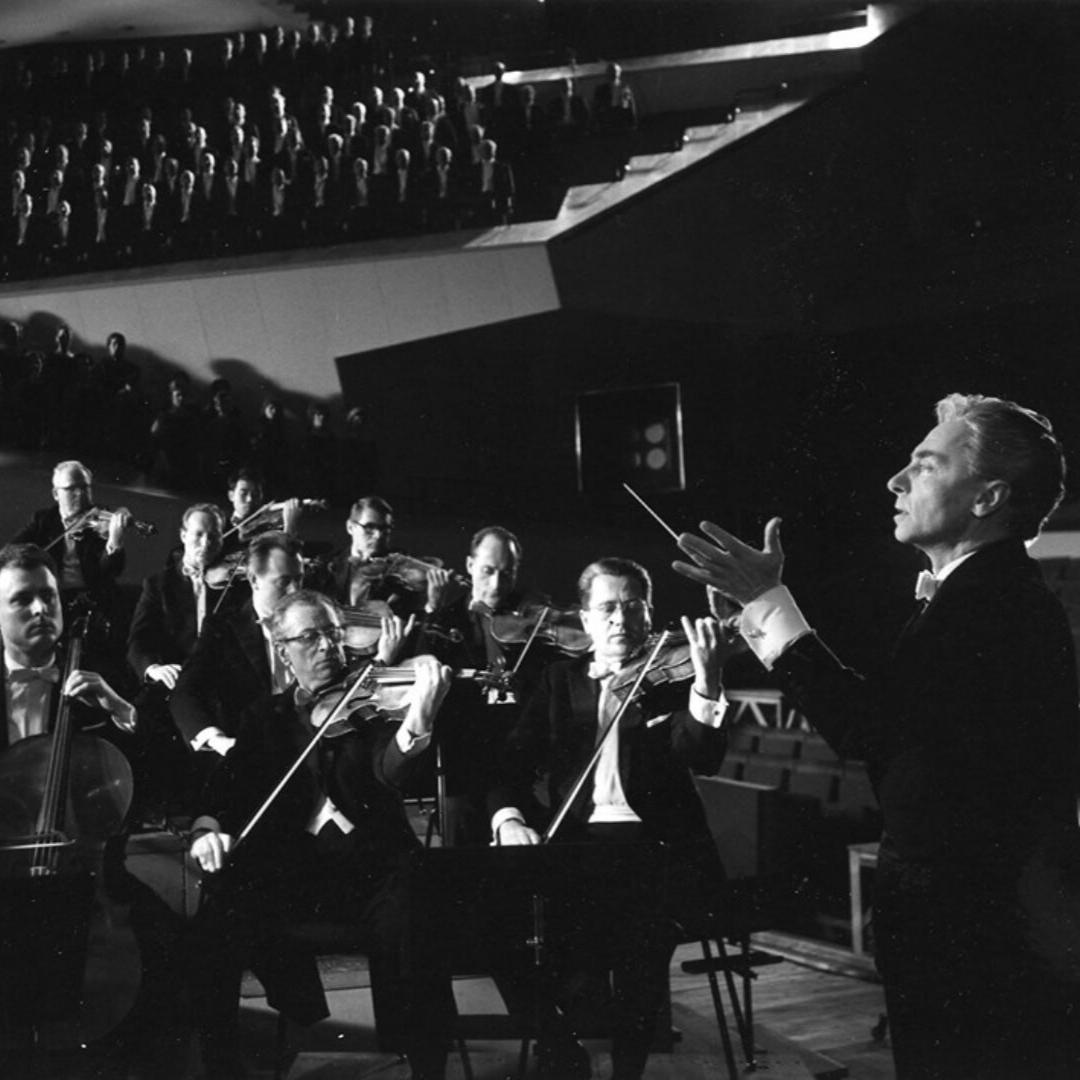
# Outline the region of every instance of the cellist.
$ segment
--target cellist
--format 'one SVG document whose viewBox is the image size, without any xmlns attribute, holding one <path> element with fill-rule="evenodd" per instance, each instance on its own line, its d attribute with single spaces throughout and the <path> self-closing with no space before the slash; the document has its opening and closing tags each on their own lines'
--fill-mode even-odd
<svg viewBox="0 0 1080 1080">
<path fill-rule="evenodd" d="M 50 732 L 62 696 L 72 700 L 72 717 L 77 731 L 98 733 L 123 748 L 136 727 L 136 711 L 99 673 L 78 669 L 71 672 L 63 688 L 59 684 L 63 656 L 59 644 L 64 625 L 56 563 L 41 548 L 30 544 L 10 544 L 0 550 L 0 636 L 3 642 L 0 742 L 4 759 L 25 739 Z M 88 910 L 75 911 L 74 894 L 69 892 L 63 903 L 27 902 L 27 882 L 5 877 L 0 879 L 0 978 L 0 1027 L 24 1031 L 46 1019 L 80 988 L 82 968 L 77 927 L 88 919 Z M 75 984 L 60 988 L 42 985 L 43 971 L 48 970 L 48 958 L 69 952 L 67 970 Z M 0 828 L 9 807 L 0 812 Z"/>
</svg>

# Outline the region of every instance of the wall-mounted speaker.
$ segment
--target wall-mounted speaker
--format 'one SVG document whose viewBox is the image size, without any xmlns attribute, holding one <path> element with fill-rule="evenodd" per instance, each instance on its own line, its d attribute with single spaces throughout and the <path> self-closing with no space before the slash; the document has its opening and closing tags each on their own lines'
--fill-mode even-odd
<svg viewBox="0 0 1080 1080">
<path fill-rule="evenodd" d="M 624 481 L 640 492 L 663 492 L 683 490 L 685 486 L 680 385 L 676 382 L 635 388 L 593 391 L 580 394 L 576 399 L 575 423 L 578 487 L 581 493 L 600 494 L 619 490 Z"/>
</svg>

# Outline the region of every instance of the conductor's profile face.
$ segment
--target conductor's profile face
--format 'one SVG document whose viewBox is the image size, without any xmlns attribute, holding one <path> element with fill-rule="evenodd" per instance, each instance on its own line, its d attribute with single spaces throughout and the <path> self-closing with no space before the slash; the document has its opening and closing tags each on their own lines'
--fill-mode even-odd
<svg viewBox="0 0 1080 1080">
<path fill-rule="evenodd" d="M 29 569 L 7 567 L 0 571 L 0 634 L 4 647 L 24 661 L 35 664 L 48 659 L 56 645 L 63 627 L 63 617 L 56 580 L 50 571 L 44 567 Z"/>
<path fill-rule="evenodd" d="M 968 455 L 969 432 L 963 420 L 952 420 L 936 425 L 912 452 L 909 463 L 888 481 L 888 488 L 896 497 L 894 535 L 898 541 L 923 549 L 947 546 L 962 538 L 972 521 L 972 508 L 985 483 L 972 470 Z"/>
<path fill-rule="evenodd" d="M 284 660 L 288 663 L 301 687 L 309 691 L 316 691 L 335 682 L 346 672 L 346 661 L 343 642 L 343 631 L 337 614 L 329 607 L 322 605 L 297 604 L 289 609 L 275 635 L 277 645 Z"/>
<path fill-rule="evenodd" d="M 651 613 L 640 582 L 634 578 L 601 574 L 592 580 L 587 604 L 582 607 L 582 625 L 592 640 L 594 654 L 597 659 L 608 663 L 621 664 L 640 650 L 651 628 Z"/>
</svg>

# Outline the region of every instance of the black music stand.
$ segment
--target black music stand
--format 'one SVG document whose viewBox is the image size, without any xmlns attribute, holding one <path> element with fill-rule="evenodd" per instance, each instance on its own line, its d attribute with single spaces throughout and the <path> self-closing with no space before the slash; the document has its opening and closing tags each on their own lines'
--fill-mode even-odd
<svg viewBox="0 0 1080 1080">
<path fill-rule="evenodd" d="M 509 975 L 524 988 L 523 999 L 528 1002 L 528 1016 L 478 1016 L 473 1024 L 458 1025 L 464 1035 L 522 1039 L 518 1076 L 524 1077 L 529 1042 L 541 1033 L 543 1018 L 559 1011 L 550 967 L 552 954 L 578 940 L 611 932 L 612 911 L 661 911 L 666 896 L 668 849 L 660 843 L 555 843 L 529 847 L 431 848 L 424 852 L 426 892 L 445 899 L 437 916 L 447 929 L 445 941 L 453 970 Z"/>
</svg>

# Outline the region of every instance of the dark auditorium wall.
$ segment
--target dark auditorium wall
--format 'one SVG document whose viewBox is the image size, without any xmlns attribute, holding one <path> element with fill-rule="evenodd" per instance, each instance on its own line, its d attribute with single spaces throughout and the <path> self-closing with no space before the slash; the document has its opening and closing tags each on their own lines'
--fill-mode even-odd
<svg viewBox="0 0 1080 1080">
<path fill-rule="evenodd" d="M 577 493 L 573 430 L 574 399 L 583 391 L 678 381 L 682 388 L 687 491 L 650 500 L 677 530 L 711 517 L 753 539 L 771 514 L 783 515 L 790 574 L 814 620 L 845 653 L 859 659 L 874 646 L 852 628 L 903 616 L 918 558 L 891 540 L 893 498 L 884 485 L 932 423 L 933 401 L 954 390 L 1012 396 L 1052 416 L 1069 449 L 1074 476 L 1080 475 L 1080 419 L 1068 405 L 1080 394 L 1076 349 L 1080 334 L 1075 303 L 1005 304 L 935 320 L 828 335 L 819 332 L 753 333 L 731 327 L 565 311 L 337 360 L 346 400 L 366 403 L 386 472 L 386 489 L 395 493 L 407 518 L 439 513 L 472 523 L 505 518 L 558 549 L 544 554 L 545 581 L 567 581 L 584 560 L 619 546 L 662 573 L 674 553 L 661 530 L 625 495 L 583 497 Z M 691 597 L 670 574 L 663 584 L 674 609 Z"/>
</svg>

